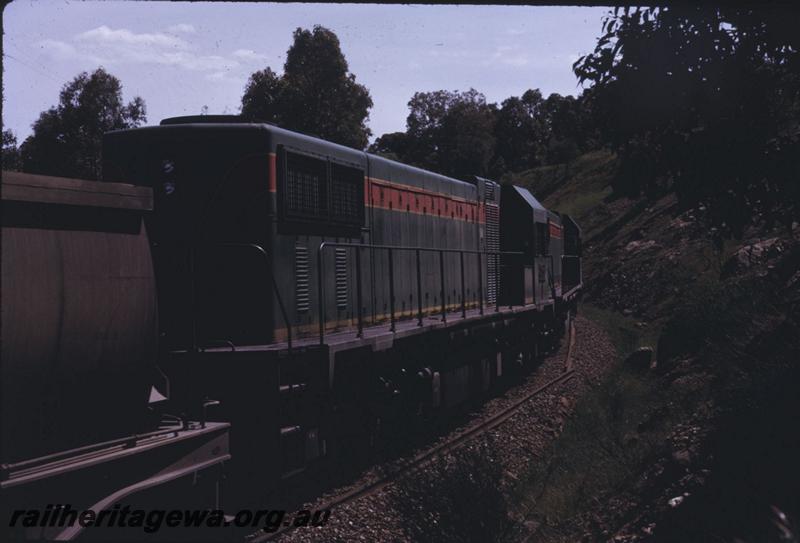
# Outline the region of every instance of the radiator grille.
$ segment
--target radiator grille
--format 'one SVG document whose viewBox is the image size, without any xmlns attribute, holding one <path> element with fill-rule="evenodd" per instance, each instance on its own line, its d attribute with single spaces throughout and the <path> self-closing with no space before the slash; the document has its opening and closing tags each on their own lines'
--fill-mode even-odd
<svg viewBox="0 0 800 543">
<path fill-rule="evenodd" d="M 363 170 L 337 164 L 332 164 L 331 171 L 331 220 L 354 225 L 359 225 L 363 223 L 364 198 L 364 174 Z"/>
<path fill-rule="evenodd" d="M 308 311 L 310 307 L 309 276 L 309 259 L 307 247 L 300 243 L 295 243 L 295 289 L 296 311 L 301 314 Z"/>
<path fill-rule="evenodd" d="M 486 250 L 491 253 L 499 251 L 499 208 L 496 204 L 486 203 Z M 498 257 L 490 255 L 487 259 L 487 303 L 496 303 L 498 280 Z"/>
<path fill-rule="evenodd" d="M 348 306 L 348 281 L 347 250 L 344 248 L 335 248 L 335 277 L 336 305 L 338 310 L 346 310 Z"/>
<path fill-rule="evenodd" d="M 283 192 L 284 211 L 285 217 L 309 221 L 335 223 L 349 227 L 357 227 L 364 224 L 364 189 L 365 183 L 364 170 L 358 167 L 337 163 L 327 159 L 317 158 L 294 152 L 285 151 L 285 182 L 281 184 Z"/>
<path fill-rule="evenodd" d="M 327 213 L 327 198 L 326 189 L 327 165 L 325 161 L 293 153 L 287 153 L 286 184 L 286 211 L 289 215 L 309 217 L 324 217 Z"/>
</svg>

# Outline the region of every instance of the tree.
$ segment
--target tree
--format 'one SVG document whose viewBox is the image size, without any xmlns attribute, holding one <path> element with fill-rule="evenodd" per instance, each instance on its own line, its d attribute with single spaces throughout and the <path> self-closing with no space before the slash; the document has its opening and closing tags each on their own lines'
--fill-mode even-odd
<svg viewBox="0 0 800 543">
<path fill-rule="evenodd" d="M 144 101 L 138 96 L 127 104 L 123 104 L 121 82 L 115 77 L 101 68 L 90 74 L 83 72 L 61 89 L 59 104 L 41 113 L 33 125 L 33 134 L 24 141 L 20 148 L 23 171 L 51 175 L 95 179 L 100 177 L 102 138 L 105 132 L 139 126 L 146 121 Z"/>
<path fill-rule="evenodd" d="M 521 97 L 510 97 L 503 101 L 497 115 L 495 130 L 496 140 L 495 162 L 499 165 L 502 160 L 502 167 L 496 166 L 497 174 L 502 170 L 518 172 L 540 165 L 543 148 L 546 144 L 546 133 L 547 127 L 542 118 L 542 109 L 543 102 L 541 93 L 537 88 L 526 91 Z"/>
<path fill-rule="evenodd" d="M 545 100 L 538 89 L 530 89 L 520 97 L 508 97 L 499 107 L 495 104 L 487 104 L 484 95 L 473 89 L 463 92 L 442 90 L 415 93 L 409 102 L 406 132 L 389 133 L 378 138 L 369 151 L 448 175 L 465 178 L 474 175 L 488 175 L 496 179 L 509 172 L 517 172 L 538 166 L 544 163 L 563 163 L 572 159 L 579 153 L 597 145 L 590 104 L 582 98 L 552 94 Z"/>
<path fill-rule="evenodd" d="M 254 120 L 272 122 L 292 129 L 295 124 L 292 119 L 288 119 L 285 110 L 285 101 L 283 93 L 285 85 L 282 78 L 268 68 L 256 72 L 251 75 L 242 98 L 242 116 Z"/>
<path fill-rule="evenodd" d="M 242 98 L 242 115 L 249 119 L 273 122 L 285 128 L 320 137 L 338 143 L 360 149 L 366 148 L 371 131 L 366 125 L 373 102 L 366 87 L 357 83 L 354 75 L 348 72 L 348 65 L 341 50 L 339 40 L 333 32 L 321 26 L 315 26 L 312 31 L 298 28 L 294 33 L 294 41 L 287 53 L 283 76 L 279 76 L 268 67 L 251 75 Z"/>
<path fill-rule="evenodd" d="M 546 148 L 544 152 L 546 164 L 563 164 L 575 158 L 584 147 L 586 127 L 582 121 L 579 100 L 571 96 L 563 97 L 556 93 L 552 93 L 543 103 L 541 109 L 541 115 L 546 127 L 547 136 L 545 142 Z"/>
<path fill-rule="evenodd" d="M 19 156 L 19 151 L 17 147 L 17 138 L 11 130 L 3 130 L 2 135 L 2 170 L 6 170 L 15 171 L 19 170 L 20 163 Z"/>
<path fill-rule="evenodd" d="M 800 212 L 796 179 L 800 169 L 800 41 L 798 12 L 772 8 L 723 8 L 680 6 L 667 8 L 617 9 L 603 21 L 603 33 L 593 53 L 579 59 L 573 67 L 581 82 L 591 82 L 594 105 L 605 134 L 622 159 L 621 174 L 613 190 L 627 195 L 673 190 L 685 206 L 706 205 L 711 222 L 722 235 L 740 236 L 748 222 L 760 216 L 768 222 L 779 220 L 790 226 Z"/>
<path fill-rule="evenodd" d="M 394 160 L 403 160 L 408 153 L 408 148 L 410 143 L 408 135 L 404 132 L 394 132 L 385 134 L 377 139 L 373 144 L 368 147 L 368 152 L 375 154 Z"/>
<path fill-rule="evenodd" d="M 466 93 L 462 93 L 453 103 L 442 120 L 440 132 L 440 140 L 439 169 L 446 174 L 465 179 L 473 175 L 488 176 L 490 162 L 493 156 L 495 147 L 494 126 L 495 106 L 486 104 L 485 97 L 473 89 Z"/>
<path fill-rule="evenodd" d="M 459 177 L 487 174 L 495 149 L 494 127 L 496 106 L 487 104 L 484 95 L 474 89 L 464 92 L 437 91 L 415 94 L 409 102 L 410 113 L 407 119 L 407 145 L 403 160 L 448 175 Z"/>
</svg>

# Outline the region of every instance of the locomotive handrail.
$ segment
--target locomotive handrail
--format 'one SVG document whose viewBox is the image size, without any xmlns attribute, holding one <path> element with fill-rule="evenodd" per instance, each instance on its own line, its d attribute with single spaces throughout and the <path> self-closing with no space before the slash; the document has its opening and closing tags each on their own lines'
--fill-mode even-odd
<svg viewBox="0 0 800 543">
<path fill-rule="evenodd" d="M 262 246 L 254 243 L 221 243 L 215 245 L 226 247 L 236 247 L 253 249 L 260 253 L 264 258 L 267 264 L 267 268 L 271 277 L 271 281 L 280 310 L 283 319 L 286 326 L 287 334 L 287 346 L 289 355 L 292 355 L 292 328 L 284 305 L 280 293 L 268 253 Z"/>
<path fill-rule="evenodd" d="M 355 248 L 356 257 L 357 337 L 363 337 L 363 324 L 360 249 L 375 249 L 388 251 L 389 279 L 390 331 L 395 332 L 396 326 L 394 299 L 394 284 L 393 251 L 414 251 L 416 256 L 416 272 L 418 307 L 418 326 L 423 326 L 420 252 L 439 253 L 441 309 L 442 322 L 446 322 L 446 314 L 444 260 L 444 253 L 460 254 L 461 298 L 461 308 L 462 318 L 466 318 L 466 304 L 464 270 L 464 254 L 477 254 L 479 286 L 479 311 L 482 316 L 484 309 L 481 255 L 492 256 L 497 264 L 500 256 L 524 256 L 524 252 L 502 251 L 487 251 L 464 249 L 435 248 L 414 246 L 402 246 L 322 241 L 318 248 L 318 265 L 319 329 L 320 344 L 324 344 L 325 328 L 327 321 L 325 314 L 325 295 L 323 250 L 329 247 L 338 248 Z M 496 265 L 497 271 L 495 277 L 495 311 L 499 312 L 499 266 Z"/>
</svg>

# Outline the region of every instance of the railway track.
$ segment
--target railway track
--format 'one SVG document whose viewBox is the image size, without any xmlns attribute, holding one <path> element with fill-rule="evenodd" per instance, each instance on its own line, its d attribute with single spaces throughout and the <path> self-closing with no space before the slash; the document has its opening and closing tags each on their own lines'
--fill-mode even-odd
<svg viewBox="0 0 800 543">
<path fill-rule="evenodd" d="M 572 352 L 575 342 L 575 330 L 571 319 L 569 325 L 569 342 L 564 364 L 563 373 L 541 385 L 499 412 L 475 423 L 468 428 L 456 434 L 451 438 L 417 455 L 391 472 L 381 476 L 361 486 L 348 490 L 315 509 L 332 509 L 379 492 L 397 480 L 421 467 L 439 455 L 452 451 L 474 438 L 502 424 L 518 412 L 521 407 L 532 399 L 555 385 L 566 382 L 575 375 L 571 360 Z M 274 540 L 295 530 L 294 525 L 284 526 L 273 532 L 258 531 L 246 537 L 247 543 L 260 543 Z"/>
</svg>

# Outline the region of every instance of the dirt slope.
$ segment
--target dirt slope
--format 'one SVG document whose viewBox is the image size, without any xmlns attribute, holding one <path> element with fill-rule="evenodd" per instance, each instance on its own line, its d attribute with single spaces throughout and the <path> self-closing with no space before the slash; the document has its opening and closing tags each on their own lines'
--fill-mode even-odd
<svg viewBox="0 0 800 543">
<path fill-rule="evenodd" d="M 526 186 L 550 208 L 571 214 L 583 228 L 586 290 L 583 309 L 586 315 L 604 326 L 615 340 L 619 356 L 618 368 L 581 403 L 545 462 L 534 463 L 517 489 L 531 523 L 539 527 L 533 539 L 545 541 L 605 540 L 618 541 L 797 541 L 800 518 L 800 478 L 795 459 L 800 456 L 800 404 L 797 391 L 800 345 L 800 227 L 792 233 L 752 227 L 743 239 L 715 248 L 703 221 L 704 208 L 683 210 L 671 194 L 656 200 L 613 198 L 609 184 L 618 166 L 613 155 L 598 151 L 581 157 L 571 164 L 537 169 L 513 177 L 512 182 Z M 656 362 L 650 364 L 647 349 L 626 361 L 628 355 L 643 346 L 652 348 Z"/>
</svg>

